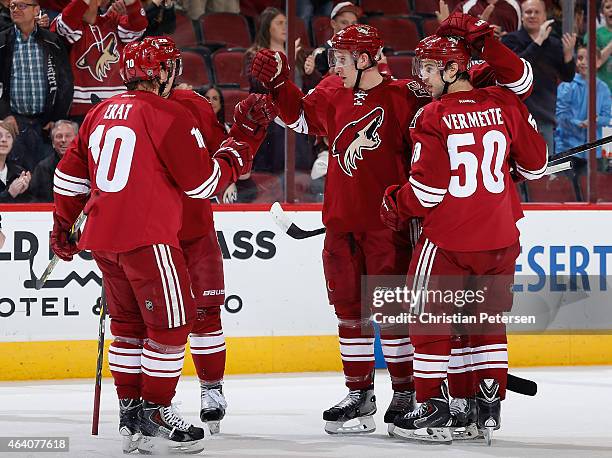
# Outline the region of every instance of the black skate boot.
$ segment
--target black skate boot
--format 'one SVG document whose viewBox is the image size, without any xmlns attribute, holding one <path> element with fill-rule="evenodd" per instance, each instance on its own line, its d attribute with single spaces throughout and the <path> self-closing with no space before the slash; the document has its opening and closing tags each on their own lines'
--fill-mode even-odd
<svg viewBox="0 0 612 458">
<path fill-rule="evenodd" d="M 138 415 L 142 407 L 142 399 L 119 399 L 120 414 L 119 431 L 122 437 L 122 448 L 124 453 L 130 453 L 138 448 L 141 435 Z"/>
<path fill-rule="evenodd" d="M 210 430 L 211 434 L 216 434 L 220 432 L 220 421 L 224 418 L 227 405 L 222 389 L 222 385 L 218 384 L 211 386 L 207 386 L 203 384 L 201 386 L 201 402 L 200 419 L 207 424 Z"/>
<path fill-rule="evenodd" d="M 138 448 L 139 452 L 145 454 L 195 454 L 204 450 L 204 440 L 205 434 L 203 429 L 192 425 L 182 419 L 172 406 L 163 406 L 144 401 L 139 415 L 141 432 L 142 436 Z"/>
<path fill-rule="evenodd" d="M 393 431 L 394 436 L 412 440 L 430 442 L 446 443 L 448 444 L 452 443 L 452 435 L 449 427 L 452 422 L 449 407 L 448 394 L 445 384 L 441 384 L 441 389 L 442 393 L 440 397 L 431 398 L 422 403 L 416 410 L 396 418 L 394 423 L 395 427 Z"/>
<path fill-rule="evenodd" d="M 481 433 L 479 433 L 476 422 L 477 418 L 476 402 L 474 398 L 453 398 L 449 404 L 449 408 L 452 418 L 452 422 L 451 429 L 453 437 L 453 440 L 463 440 L 482 439 L 483 437 Z"/>
<path fill-rule="evenodd" d="M 352 434 L 369 433 L 374 432 L 376 427 L 373 416 L 376 412 L 376 399 L 372 385 L 368 389 L 358 390 L 350 390 L 348 394 L 344 399 L 334 406 L 323 412 L 323 418 L 326 422 L 325 431 L 330 434 Z M 352 420 L 357 420 L 358 424 L 354 425 L 347 425 Z"/>
<path fill-rule="evenodd" d="M 384 416 L 384 421 L 388 426 L 388 432 L 391 436 L 395 427 L 394 422 L 396 417 L 401 416 L 413 411 L 416 407 L 415 391 L 394 391 L 391 402 Z"/>
<path fill-rule="evenodd" d="M 477 425 L 484 435 L 486 443 L 490 446 L 492 442 L 492 434 L 494 430 L 498 430 L 501 425 L 500 421 L 501 411 L 501 400 L 499 394 L 499 383 L 494 379 L 485 379 L 480 382 L 478 394 L 476 394 L 477 416 Z"/>
</svg>

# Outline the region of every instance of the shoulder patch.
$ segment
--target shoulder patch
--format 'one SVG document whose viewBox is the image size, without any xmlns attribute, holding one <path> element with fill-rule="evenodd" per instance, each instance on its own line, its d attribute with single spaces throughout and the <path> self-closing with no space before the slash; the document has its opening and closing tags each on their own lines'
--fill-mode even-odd
<svg viewBox="0 0 612 458">
<path fill-rule="evenodd" d="M 417 81 L 412 80 L 407 83 L 406 86 L 413 92 L 416 97 L 429 97 L 431 96 L 428 91 L 421 86 Z"/>
</svg>

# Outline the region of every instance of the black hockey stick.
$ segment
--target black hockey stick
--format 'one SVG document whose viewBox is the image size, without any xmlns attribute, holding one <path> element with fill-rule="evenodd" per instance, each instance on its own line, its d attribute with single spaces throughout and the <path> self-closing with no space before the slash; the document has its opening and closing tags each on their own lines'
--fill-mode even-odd
<svg viewBox="0 0 612 458">
<path fill-rule="evenodd" d="M 574 147 L 560 153 L 554 155 L 548 162 L 548 166 L 556 165 L 562 162 L 567 158 L 591 149 L 601 146 L 610 142 L 612 142 L 612 135 L 605 137 L 598 140 Z"/>
<path fill-rule="evenodd" d="M 31 279 L 34 281 L 35 290 L 40 290 L 46 282 L 60 259 L 57 255 L 54 255 L 40 278 L 36 277 L 33 270 L 33 263 L 34 257 L 30 249 L 30 254 L 29 258 Z M 70 233 L 69 240 L 75 243 L 78 232 L 85 220 L 87 215 L 84 211 L 82 211 L 72 227 Z"/>
<path fill-rule="evenodd" d="M 98 435 L 99 417 L 100 407 L 101 391 L 102 371 L 104 356 L 105 324 L 107 312 L 106 311 L 106 295 L 104 285 L 102 285 L 102 289 L 99 306 L 100 306 L 98 339 L 98 346 L 96 372 L 94 395 L 94 401 L 92 423 L 92 435 Z"/>
<path fill-rule="evenodd" d="M 287 215 L 282 208 L 279 202 L 274 202 L 270 210 L 274 220 L 279 227 L 292 238 L 297 239 L 304 239 L 323 234 L 327 231 L 325 227 L 313 230 L 305 230 L 296 225 Z M 537 384 L 533 381 L 508 374 L 507 379 L 507 390 L 529 396 L 534 396 L 537 392 Z"/>
</svg>

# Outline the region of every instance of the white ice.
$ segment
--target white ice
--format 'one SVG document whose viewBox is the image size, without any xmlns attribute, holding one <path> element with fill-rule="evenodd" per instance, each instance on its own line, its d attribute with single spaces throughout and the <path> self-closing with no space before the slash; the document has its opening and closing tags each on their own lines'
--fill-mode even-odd
<svg viewBox="0 0 612 458">
<path fill-rule="evenodd" d="M 378 428 L 374 434 L 346 437 L 329 436 L 323 430 L 322 411 L 345 396 L 342 374 L 330 373 L 252 376 L 228 376 L 224 388 L 229 404 L 228 413 L 221 425 L 222 433 L 208 440 L 204 454 L 213 457 L 380 457 L 431 456 L 436 458 L 450 456 L 539 457 L 612 456 L 612 367 L 570 368 L 512 370 L 515 374 L 538 381 L 539 393 L 533 398 L 510 393 L 502 408 L 502 429 L 495 434 L 492 448 L 482 444 L 429 445 L 408 443 L 388 437 L 382 418 L 391 396 L 390 382 L 385 371 L 378 371 L 376 378 L 378 412 L 375 416 Z M 78 457 L 122 457 L 117 429 L 118 407 L 112 380 L 106 378 L 103 383 L 100 436 L 90 436 L 93 392 L 93 382 L 89 380 L 34 382 L 0 382 L 0 436 L 70 436 L 70 453 L 9 454 L 5 456 Z M 199 386 L 194 378 L 181 379 L 175 400 L 180 402 L 179 409 L 188 420 L 198 423 L 199 401 Z"/>
</svg>

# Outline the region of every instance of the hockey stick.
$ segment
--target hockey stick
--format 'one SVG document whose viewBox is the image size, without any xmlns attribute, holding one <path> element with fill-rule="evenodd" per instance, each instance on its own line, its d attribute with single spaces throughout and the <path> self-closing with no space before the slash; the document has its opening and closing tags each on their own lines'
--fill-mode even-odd
<svg viewBox="0 0 612 458">
<path fill-rule="evenodd" d="M 271 207 L 270 212 L 277 225 L 286 233 L 291 237 L 295 239 L 303 239 L 323 234 L 327 231 L 325 227 L 313 230 L 305 230 L 296 225 L 287 215 L 282 208 L 279 202 L 274 202 Z M 537 384 L 533 381 L 508 374 L 507 377 L 507 390 L 529 396 L 534 396 L 537 392 Z"/>
<path fill-rule="evenodd" d="M 601 146 L 610 142 L 612 142 L 612 135 L 605 137 L 598 140 L 574 147 L 560 153 L 556 154 L 549 160 L 548 165 L 549 166 L 555 165 L 559 163 L 564 159 L 594 148 Z"/>
<path fill-rule="evenodd" d="M 106 319 L 106 295 L 104 285 L 102 285 L 100 301 L 99 328 L 98 333 L 98 347 L 96 373 L 95 383 L 93 412 L 92 425 L 92 435 L 98 435 L 99 416 L 100 408 L 101 391 L 102 371 L 104 356 L 105 323 Z"/>
<path fill-rule="evenodd" d="M 35 289 L 40 290 L 44 285 L 48 279 L 58 262 L 60 258 L 55 254 L 47 266 L 40 278 L 36 277 L 33 271 L 33 260 L 34 256 L 30 256 L 29 260 L 30 264 L 30 268 L 32 280 L 34 280 Z M 75 242 L 79 230 L 86 219 L 87 215 L 84 211 L 82 211 L 73 225 L 71 229 L 69 238 L 71 242 Z"/>
</svg>

